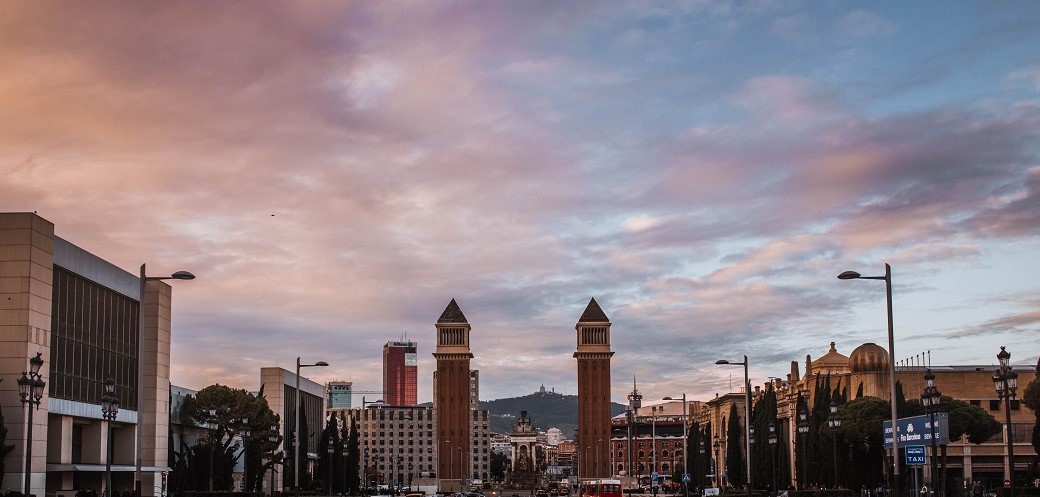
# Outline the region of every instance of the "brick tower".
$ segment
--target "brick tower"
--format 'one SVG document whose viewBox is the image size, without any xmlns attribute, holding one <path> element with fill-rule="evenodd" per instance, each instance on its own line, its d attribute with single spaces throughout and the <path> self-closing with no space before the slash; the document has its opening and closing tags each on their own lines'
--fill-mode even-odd
<svg viewBox="0 0 1040 497">
<path fill-rule="evenodd" d="M 453 298 L 436 322 L 437 338 L 435 356 L 437 366 L 434 381 L 434 405 L 436 412 L 438 455 L 438 467 L 437 474 L 443 491 L 461 491 L 466 475 L 466 469 L 470 451 L 470 361 L 474 355 L 470 352 L 470 324 Z"/>
<path fill-rule="evenodd" d="M 611 424 L 610 386 L 610 359 L 613 354 L 610 348 L 610 322 L 593 297 L 576 325 L 577 339 L 577 349 L 573 356 L 577 359 L 578 377 L 578 437 L 577 441 L 578 473 L 579 478 L 608 478 L 612 473 L 609 465 Z"/>
</svg>

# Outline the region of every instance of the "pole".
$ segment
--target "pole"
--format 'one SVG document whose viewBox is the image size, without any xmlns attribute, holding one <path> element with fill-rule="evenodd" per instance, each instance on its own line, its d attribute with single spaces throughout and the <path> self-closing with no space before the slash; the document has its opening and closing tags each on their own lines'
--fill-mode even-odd
<svg viewBox="0 0 1040 497">
<path fill-rule="evenodd" d="M 938 490 L 937 484 L 938 480 L 937 452 L 936 441 L 935 418 L 934 412 L 935 408 L 936 407 L 932 406 L 929 413 L 931 444 L 932 448 L 931 455 L 932 458 L 930 468 L 931 487 L 934 492 Z"/>
<path fill-rule="evenodd" d="M 838 470 L 836 462 L 837 461 L 836 456 L 837 429 L 832 427 L 831 431 L 832 445 L 832 455 L 833 477 L 833 482 L 834 488 L 838 488 Z"/>
<path fill-rule="evenodd" d="M 684 391 L 683 396 L 683 475 L 684 497 L 689 497 L 689 481 L 688 483 L 689 467 L 688 462 L 690 459 L 688 452 L 688 438 L 687 427 L 688 419 L 686 395 Z"/>
<path fill-rule="evenodd" d="M 893 488 L 895 497 L 902 497 L 900 490 L 900 472 L 897 429 L 898 423 L 896 400 L 896 383 L 893 316 L 891 275 L 891 266 L 886 262 L 884 279 L 886 286 L 888 331 L 890 387 L 891 395 L 890 403 L 891 407 L 892 439 Z"/>
<path fill-rule="evenodd" d="M 137 388 L 136 409 L 138 414 L 135 429 L 135 465 L 134 482 L 135 492 L 138 497 L 142 497 L 142 461 L 143 419 L 144 377 L 144 369 L 143 360 L 144 356 L 145 302 L 146 285 L 147 281 L 146 272 L 146 264 L 141 264 L 139 278 L 139 302 L 138 325 L 137 370 Z"/>
<path fill-rule="evenodd" d="M 301 358 L 298 356 L 296 360 L 295 381 L 295 389 L 294 394 L 295 398 L 294 405 L 294 458 L 293 462 L 294 476 L 293 484 L 295 497 L 299 497 L 299 460 L 300 436 L 299 432 L 300 428 L 300 407 L 301 403 L 300 382 Z"/>
<path fill-rule="evenodd" d="M 750 434 L 751 404 L 751 395 L 748 371 L 748 358 L 745 354 L 743 358 L 744 374 L 744 381 L 746 402 L 745 407 L 745 424 L 746 458 L 746 471 L 747 475 L 746 496 L 751 497 L 752 475 L 751 452 Z"/>
<path fill-rule="evenodd" d="M 1010 484 L 1009 491 L 1010 497 L 1015 497 L 1015 485 L 1014 481 L 1015 477 L 1013 441 L 1013 435 L 1011 421 L 1011 408 L 1010 403 L 1011 397 L 1006 375 L 1001 375 L 1004 376 L 1003 382 L 1004 384 L 1005 401 L 1006 435 L 1008 454 L 1009 475 L 1008 480 Z"/>
<path fill-rule="evenodd" d="M 25 464 L 24 487 L 24 497 L 30 497 L 31 471 L 32 473 L 31 462 L 32 436 L 33 426 L 33 404 L 31 400 L 28 404 L 28 420 L 26 442 L 26 457 Z"/>
<path fill-rule="evenodd" d="M 107 457 L 106 458 L 106 487 L 107 495 L 112 496 L 112 489 L 111 468 L 113 444 L 111 429 L 111 421 L 107 421 L 106 446 Z"/>
</svg>

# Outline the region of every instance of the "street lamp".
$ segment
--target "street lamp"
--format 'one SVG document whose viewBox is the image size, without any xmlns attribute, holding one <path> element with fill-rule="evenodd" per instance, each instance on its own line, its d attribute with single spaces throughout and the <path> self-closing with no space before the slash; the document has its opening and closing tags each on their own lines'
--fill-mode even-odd
<svg viewBox="0 0 1040 497">
<path fill-rule="evenodd" d="M 31 458 L 34 405 L 38 411 L 46 384 L 39 372 L 43 364 L 42 353 L 38 352 L 35 357 L 29 359 L 29 373 L 23 372 L 21 377 L 17 381 L 20 398 L 21 402 L 28 407 L 25 455 L 24 496 L 30 497 Z"/>
<path fill-rule="evenodd" d="M 148 281 L 177 280 L 192 280 L 196 277 L 189 271 L 178 271 L 168 276 L 150 277 L 146 275 L 146 264 L 141 264 L 139 275 L 139 302 L 138 325 L 137 370 L 137 406 L 138 418 L 136 432 L 135 483 L 135 491 L 137 496 L 142 496 L 142 480 L 141 475 L 142 471 L 143 409 L 143 400 L 145 396 L 144 363 L 143 359 L 145 347 L 144 343 L 145 319 L 145 301 L 146 285 Z"/>
<path fill-rule="evenodd" d="M 700 467 L 693 469 L 695 470 L 699 470 L 702 464 L 701 460 L 705 457 L 706 451 L 705 442 L 704 438 L 699 436 L 700 440 L 699 441 L 699 449 L 700 459 L 698 461 Z"/>
<path fill-rule="evenodd" d="M 1005 411 L 1006 440 L 1008 456 L 1008 471 L 1009 493 L 1010 497 L 1015 497 L 1015 489 L 1014 476 L 1015 478 L 1013 439 L 1013 428 L 1011 422 L 1011 400 L 1015 399 L 1017 388 L 1017 374 L 1009 363 L 1011 354 L 1005 350 L 1005 346 L 1001 346 L 1000 351 L 997 355 L 1000 365 L 992 378 L 999 399 L 1003 399 Z"/>
<path fill-rule="evenodd" d="M 744 354 L 742 362 L 733 362 L 726 360 L 720 360 L 716 361 L 715 365 L 728 365 L 743 366 L 744 370 L 745 410 L 746 451 L 746 463 L 747 475 L 746 495 L 750 497 L 752 484 L 752 467 L 750 437 L 750 430 L 751 396 L 748 374 L 748 357 Z"/>
<path fill-rule="evenodd" d="M 768 442 L 771 448 L 771 467 L 773 494 L 778 493 L 776 471 L 776 449 L 778 441 L 778 437 L 774 421 L 770 420 L 768 427 L 769 431 Z"/>
<path fill-rule="evenodd" d="M 242 450 L 243 468 L 242 485 L 243 491 L 248 492 L 250 491 L 248 484 L 248 464 L 247 441 L 251 433 L 248 417 L 243 417 L 241 421 L 240 430 L 240 435 L 242 442 Z"/>
<path fill-rule="evenodd" d="M 838 431 L 841 425 L 841 417 L 838 411 L 837 401 L 832 399 L 830 406 L 830 414 L 828 418 L 827 423 L 830 429 L 832 440 L 832 454 L 833 476 L 833 484 L 836 489 L 838 485 L 838 470 L 836 462 L 836 451 Z"/>
<path fill-rule="evenodd" d="M 306 367 L 322 367 L 330 365 L 324 361 L 318 361 L 312 364 L 301 364 L 301 359 L 298 355 L 296 359 L 295 383 L 294 432 L 294 458 L 293 462 L 294 476 L 293 484 L 294 484 L 295 495 L 298 496 L 300 488 L 299 477 L 299 451 L 301 443 L 300 432 L 300 410 L 302 393 L 300 391 L 300 369 Z"/>
<path fill-rule="evenodd" d="M 719 456 L 721 445 L 720 437 L 716 434 L 713 441 L 713 445 L 715 452 L 715 460 L 713 465 L 713 469 L 715 473 L 715 483 L 717 488 L 721 488 L 721 469 L 720 465 Z"/>
<path fill-rule="evenodd" d="M 216 435 L 216 428 L 211 428 L 211 435 L 209 457 L 209 466 L 208 491 L 212 493 L 214 485 L 214 456 L 215 448 L 217 444 L 215 439 Z M 211 405 L 208 411 L 208 421 L 211 425 L 217 423 L 217 408 L 213 405 Z"/>
<path fill-rule="evenodd" d="M 683 424 L 683 441 L 682 445 L 683 449 L 683 484 L 685 497 L 689 497 L 688 485 L 689 471 L 687 462 L 691 459 L 688 454 L 688 440 L 687 427 L 688 421 L 686 394 L 685 391 L 682 395 L 683 411 L 683 416 L 682 420 Z M 665 397 L 664 400 L 672 400 L 672 397 Z"/>
<path fill-rule="evenodd" d="M 349 481 L 349 467 L 348 460 L 349 452 L 348 441 L 344 436 L 343 444 L 341 449 L 342 453 L 343 477 L 343 484 L 344 482 L 343 490 L 344 490 L 343 494 L 346 495 L 349 490 L 348 479 Z"/>
<path fill-rule="evenodd" d="M 362 400 L 361 421 L 361 431 L 365 436 L 366 444 L 371 438 L 375 438 L 369 436 L 367 422 L 368 417 L 367 405 L 383 405 L 384 401 L 381 399 L 369 402 L 363 395 Z M 363 456 L 363 461 L 364 493 L 367 493 L 369 486 L 368 456 L 370 451 L 366 448 L 362 454 Z"/>
<path fill-rule="evenodd" d="M 279 430 L 279 426 L 276 424 L 272 424 L 270 428 L 268 439 L 271 444 L 271 460 L 270 491 L 270 495 L 273 497 L 274 493 L 274 479 L 276 468 L 273 462 L 276 458 L 275 451 L 280 441 Z M 261 488 L 262 490 L 262 483 Z"/>
<path fill-rule="evenodd" d="M 107 428 L 106 439 L 106 470 L 105 478 L 106 484 L 105 488 L 108 496 L 113 494 L 112 488 L 111 470 L 113 446 L 111 424 L 118 414 L 119 406 L 119 400 L 115 393 L 115 381 L 112 377 L 108 377 L 104 383 L 104 394 L 101 399 L 103 417 L 106 421 Z"/>
<path fill-rule="evenodd" d="M 932 448 L 931 453 L 931 464 L 930 473 L 931 485 L 935 488 L 938 482 L 938 470 L 937 461 L 935 415 L 941 401 L 941 393 L 934 384 L 935 376 L 929 367 L 924 376 L 926 385 L 921 396 L 921 401 L 929 415 L 929 422 Z"/>
<path fill-rule="evenodd" d="M 328 462 L 326 470 L 327 478 L 327 495 L 331 495 L 332 491 L 332 470 L 333 456 L 335 449 L 334 444 L 334 440 L 332 436 L 329 436 L 327 443 L 327 450 Z"/>
<path fill-rule="evenodd" d="M 806 479 L 805 475 L 808 456 L 805 446 L 805 438 L 809 432 L 810 426 L 808 419 L 808 411 L 805 405 L 800 405 L 797 412 L 798 418 L 798 423 L 797 425 L 799 437 L 798 454 L 802 456 L 801 464 L 798 464 L 801 476 L 798 487 L 801 488 L 805 485 Z"/>
<path fill-rule="evenodd" d="M 656 497 L 657 493 L 657 483 L 656 478 L 658 474 L 657 455 L 656 424 L 657 413 L 659 407 L 655 405 L 651 406 L 652 414 L 652 434 L 651 455 L 652 459 L 651 464 L 652 464 L 651 475 L 651 486 L 652 494 Z"/>
<path fill-rule="evenodd" d="M 885 263 L 885 276 L 863 276 L 859 273 L 854 271 L 845 271 L 838 275 L 838 279 L 846 280 L 855 279 L 883 280 L 886 285 L 889 357 L 890 403 L 892 434 L 892 488 L 896 497 L 900 497 L 900 471 L 898 445 L 898 435 L 897 430 L 898 424 L 896 400 L 896 383 L 893 318 L 891 272 L 890 264 Z"/>
</svg>

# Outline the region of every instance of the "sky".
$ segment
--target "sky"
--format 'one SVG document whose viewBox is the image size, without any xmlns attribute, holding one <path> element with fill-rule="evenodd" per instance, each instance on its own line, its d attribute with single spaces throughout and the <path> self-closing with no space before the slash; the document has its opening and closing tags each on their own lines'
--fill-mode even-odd
<svg viewBox="0 0 1040 497">
<path fill-rule="evenodd" d="M 1001 344 L 1020 368 L 1035 368 L 1040 350 L 1040 26 L 1039 3 L 929 2 L 727 1 L 655 2 L 548 1 L 62 2 L 0 2 L 0 212 L 35 212 L 54 223 L 57 235 L 135 274 L 144 262 L 152 276 L 188 269 L 198 278 L 174 283 L 171 381 L 195 390 L 216 383 L 256 390 L 261 367 L 327 361 L 331 366 L 305 370 L 316 381 L 349 380 L 357 390 L 380 391 L 382 345 L 406 337 L 419 343 L 419 401 L 431 400 L 435 322 L 453 297 L 471 323 L 472 368 L 480 370 L 481 399 L 511 398 L 545 388 L 576 394 L 575 323 L 593 297 L 612 321 L 612 400 L 623 403 L 634 378 L 645 400 L 682 395 L 701 401 L 738 388 L 743 371 L 714 362 L 747 358 L 752 384 L 787 375 L 793 362 L 824 355 L 831 341 L 845 356 L 864 342 L 887 346 L 885 286 L 881 281 L 836 279 L 846 269 L 877 277 L 891 264 L 896 359 L 923 356 L 936 365 L 994 365 Z"/>
</svg>

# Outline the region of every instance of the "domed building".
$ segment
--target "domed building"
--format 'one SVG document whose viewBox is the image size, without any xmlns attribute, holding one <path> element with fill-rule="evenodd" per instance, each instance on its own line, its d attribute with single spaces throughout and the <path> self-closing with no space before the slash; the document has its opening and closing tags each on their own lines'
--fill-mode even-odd
<svg viewBox="0 0 1040 497">
<path fill-rule="evenodd" d="M 885 349 L 874 343 L 865 343 L 854 349 L 850 357 L 850 373 L 849 384 L 854 388 L 853 392 L 858 392 L 861 384 L 863 395 L 884 398 L 888 398 L 888 387 L 889 355 Z"/>
</svg>

